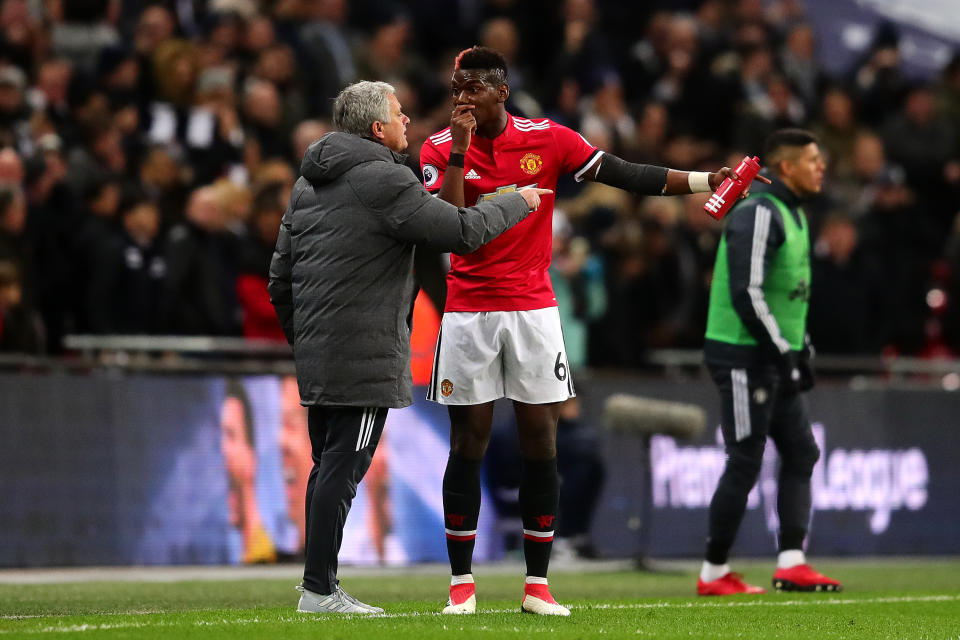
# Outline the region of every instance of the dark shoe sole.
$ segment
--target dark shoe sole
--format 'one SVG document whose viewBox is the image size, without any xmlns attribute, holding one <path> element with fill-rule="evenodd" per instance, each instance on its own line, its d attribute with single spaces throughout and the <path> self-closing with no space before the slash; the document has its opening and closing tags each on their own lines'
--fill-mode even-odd
<svg viewBox="0 0 960 640">
<path fill-rule="evenodd" d="M 776 591 L 799 592 L 838 592 L 842 591 L 842 585 L 827 583 L 821 583 L 809 585 L 800 585 L 789 580 L 777 579 L 773 579 L 773 585 Z"/>
</svg>

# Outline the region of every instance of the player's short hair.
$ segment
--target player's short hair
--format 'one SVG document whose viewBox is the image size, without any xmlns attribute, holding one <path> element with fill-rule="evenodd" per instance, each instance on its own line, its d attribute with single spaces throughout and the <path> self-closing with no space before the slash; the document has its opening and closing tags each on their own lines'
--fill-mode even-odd
<svg viewBox="0 0 960 640">
<path fill-rule="evenodd" d="M 455 69 L 477 69 L 491 72 L 498 83 L 505 83 L 507 78 L 507 62 L 502 54 L 490 48 L 478 45 L 459 52 L 455 62 Z"/>
<path fill-rule="evenodd" d="M 333 110 L 333 125 L 339 131 L 367 137 L 371 136 L 371 128 L 374 122 L 390 123 L 391 119 L 388 96 L 395 93 L 394 87 L 388 83 L 376 81 L 362 81 L 350 85 L 343 89 L 335 100 Z"/>
<path fill-rule="evenodd" d="M 763 154 L 765 165 L 775 170 L 779 162 L 795 154 L 798 149 L 813 143 L 819 144 L 819 139 L 809 131 L 797 128 L 784 128 L 776 131 L 769 135 L 765 141 Z"/>
</svg>

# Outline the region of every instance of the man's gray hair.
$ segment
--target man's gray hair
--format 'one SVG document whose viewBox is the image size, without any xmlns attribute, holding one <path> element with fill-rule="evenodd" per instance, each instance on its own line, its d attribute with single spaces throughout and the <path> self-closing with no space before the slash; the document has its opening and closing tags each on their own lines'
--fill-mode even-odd
<svg viewBox="0 0 960 640">
<path fill-rule="evenodd" d="M 376 121 L 384 123 L 389 123 L 391 119 L 388 99 L 388 95 L 396 93 L 394 87 L 384 82 L 374 81 L 362 81 L 345 87 L 336 98 L 333 109 L 333 123 L 335 128 L 340 131 L 361 136 L 370 136 L 372 124 Z"/>
</svg>

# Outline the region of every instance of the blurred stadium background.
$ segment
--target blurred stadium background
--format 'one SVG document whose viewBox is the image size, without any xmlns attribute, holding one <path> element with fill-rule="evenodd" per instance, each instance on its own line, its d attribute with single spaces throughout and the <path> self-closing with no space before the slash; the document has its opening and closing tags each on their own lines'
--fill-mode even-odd
<svg viewBox="0 0 960 640">
<path fill-rule="evenodd" d="M 810 552 L 815 555 L 958 554 L 960 339 L 960 15 L 948 0 L 682 0 L 655 2 L 508 0 L 170 0 L 1 0 L 0 5 L 0 483 L 0 567 L 270 563 L 301 558 L 304 473 L 309 470 L 309 447 L 289 354 L 265 292 L 267 269 L 279 222 L 306 146 L 329 129 L 330 101 L 346 83 L 364 78 L 391 81 L 408 116 L 412 169 L 423 140 L 449 121 L 448 82 L 455 52 L 479 42 L 500 50 L 510 62 L 511 113 L 556 119 L 622 158 L 706 171 L 759 152 L 766 133 L 782 126 L 804 126 L 816 131 L 830 157 L 825 193 L 808 206 L 815 249 L 810 324 L 821 382 L 809 401 L 823 455 L 816 472 Z M 553 275 L 580 399 L 562 421 L 573 456 L 564 472 L 570 545 L 559 554 L 624 558 L 700 556 L 709 499 L 722 465 L 716 392 L 699 367 L 707 297 L 719 226 L 700 210 L 706 196 L 640 200 L 604 186 L 567 181 L 558 186 Z M 409 409 L 391 412 L 384 440 L 349 518 L 341 560 L 346 564 L 397 565 L 445 560 L 439 486 L 448 447 L 445 411 L 420 401 Z M 509 411 L 503 410 L 487 466 L 478 556 L 485 561 L 512 557 L 517 535 Z M 685 440 L 668 433 L 605 430 L 603 404 L 615 392 L 695 404 L 707 412 L 706 430 Z M 427 383 L 443 296 L 444 256 L 421 252 L 417 268 L 422 287 L 415 314 L 415 377 Z M 775 458 L 768 459 L 733 554 L 771 557 L 775 550 Z M 243 417 L 226 420 L 225 399 L 239 398 Z"/>
</svg>

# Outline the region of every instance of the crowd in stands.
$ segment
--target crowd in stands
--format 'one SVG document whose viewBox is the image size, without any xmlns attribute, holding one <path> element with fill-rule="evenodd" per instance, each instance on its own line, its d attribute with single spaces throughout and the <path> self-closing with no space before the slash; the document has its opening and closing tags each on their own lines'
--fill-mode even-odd
<svg viewBox="0 0 960 640">
<path fill-rule="evenodd" d="M 931 79 L 904 73 L 896 27 L 883 25 L 858 62 L 841 76 L 827 76 L 817 60 L 817 39 L 800 0 L 694 0 L 626 3 L 609 0 L 186 0 L 1 0 L 0 5 L 0 352 L 61 353 L 63 336 L 72 333 L 243 336 L 283 340 L 266 293 L 268 267 L 280 220 L 306 148 L 328 130 L 332 99 L 347 82 L 373 78 L 393 83 L 407 115 L 412 170 L 424 139 L 450 122 L 449 82 L 455 53 L 478 42 L 501 51 L 509 62 L 510 112 L 532 118 L 547 117 L 580 131 L 591 143 L 630 160 L 694 170 L 714 170 L 760 152 L 765 135 L 786 125 L 815 130 L 829 160 L 824 194 L 807 206 L 814 249 L 810 330 L 820 352 L 941 357 L 960 352 L 960 54 Z M 597 183 L 578 184 L 569 178 L 558 186 L 553 277 L 565 303 L 564 321 L 584 365 L 638 367 L 651 347 L 701 348 L 707 297 L 720 226 L 701 210 L 706 194 L 681 198 L 637 198 Z M 429 263 L 420 268 L 424 281 L 440 282 Z M 428 288 L 440 305 L 443 292 Z"/>
</svg>

